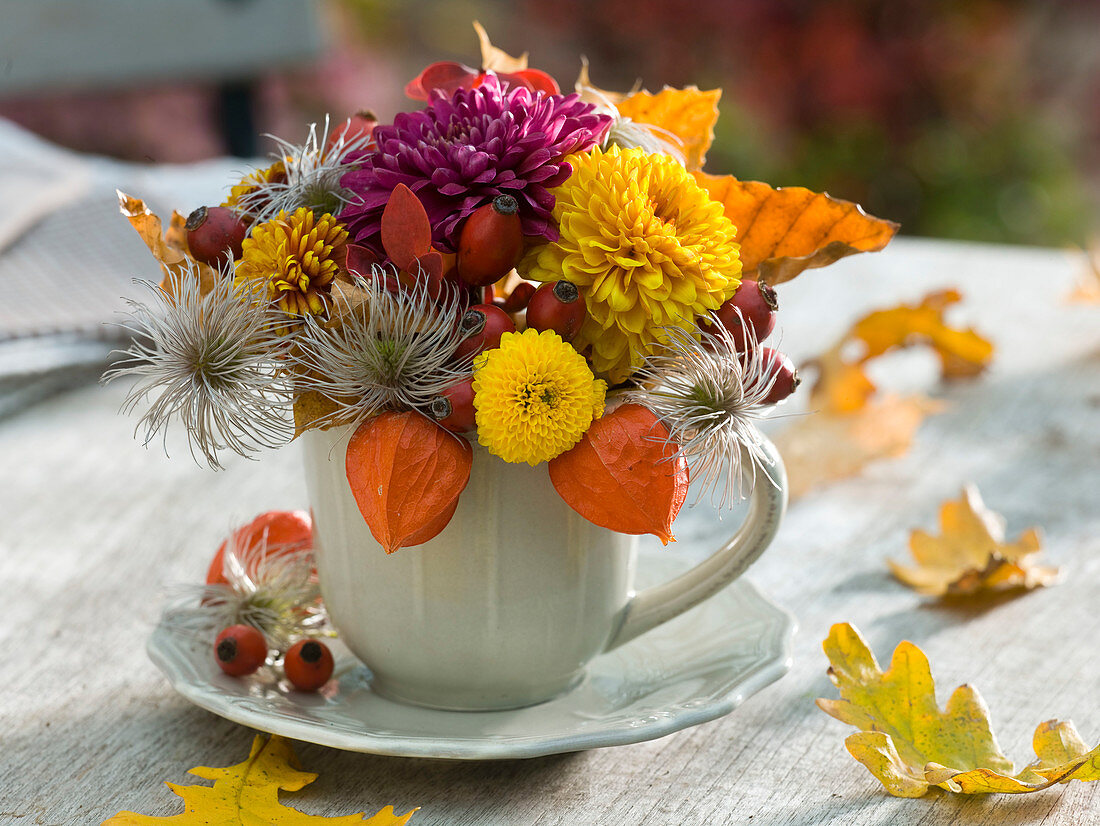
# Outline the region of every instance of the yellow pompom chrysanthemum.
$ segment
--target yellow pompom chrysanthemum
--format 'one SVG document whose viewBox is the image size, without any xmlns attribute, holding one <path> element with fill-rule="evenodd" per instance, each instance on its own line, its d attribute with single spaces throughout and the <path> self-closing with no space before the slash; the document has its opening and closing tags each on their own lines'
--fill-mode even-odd
<svg viewBox="0 0 1100 826">
<path fill-rule="evenodd" d="M 235 270 L 234 283 L 238 288 L 259 289 L 274 306 L 291 316 L 304 316 L 321 313 L 325 307 L 325 297 L 339 268 L 339 255 L 346 242 L 348 232 L 331 214 L 325 214 L 318 218 L 308 208 L 299 208 L 291 215 L 281 211 L 275 219 L 256 226 L 242 244 L 243 254 Z"/>
<path fill-rule="evenodd" d="M 617 384 L 637 369 L 659 339 L 659 327 L 674 326 L 694 331 L 697 317 L 717 308 L 737 290 L 741 269 L 735 227 L 689 172 L 672 157 L 612 146 L 605 152 L 600 150 L 568 156 L 574 171 L 564 184 L 552 190 L 556 200 L 553 215 L 559 225 L 560 239 L 532 249 L 518 267 L 522 276 L 539 281 L 571 280 L 585 298 L 588 315 L 573 344 L 580 352 L 590 347 L 594 372 Z"/>
<path fill-rule="evenodd" d="M 237 184 L 232 186 L 229 196 L 221 205 L 228 208 L 242 208 L 242 202 L 259 189 L 272 183 L 282 183 L 286 181 L 286 169 L 284 161 L 277 161 L 265 169 L 258 169 L 247 175 Z"/>
<path fill-rule="evenodd" d="M 554 332 L 528 329 L 521 333 L 504 333 L 499 348 L 482 353 L 475 363 L 473 389 L 479 442 L 492 453 L 509 462 L 535 464 L 552 459 L 575 445 L 595 419 L 603 414 L 607 382 L 596 379 L 583 356 Z"/>
</svg>

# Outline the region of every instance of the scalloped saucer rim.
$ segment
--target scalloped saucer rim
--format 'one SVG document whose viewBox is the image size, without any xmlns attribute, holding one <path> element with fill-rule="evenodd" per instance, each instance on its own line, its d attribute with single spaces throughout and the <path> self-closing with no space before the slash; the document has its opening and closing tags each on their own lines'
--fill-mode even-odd
<svg viewBox="0 0 1100 826">
<path fill-rule="evenodd" d="M 191 702 L 226 719 L 263 731 L 340 749 L 386 755 L 470 760 L 527 758 L 646 741 L 728 715 L 747 698 L 783 676 L 791 666 L 791 645 L 797 622 L 791 614 L 768 599 L 744 577 L 684 615 L 591 662 L 586 677 L 570 691 L 546 703 L 509 711 L 477 712 L 440 711 L 393 702 L 369 690 L 370 672 L 337 641 L 334 650 L 337 662 L 335 678 L 318 694 L 297 693 L 266 667 L 246 681 L 222 675 L 205 645 L 159 623 L 147 643 L 147 653 L 178 693 Z M 691 565 L 687 561 L 641 552 L 638 561 L 639 581 L 668 579 Z M 689 643 L 699 650 L 683 654 Z"/>
</svg>

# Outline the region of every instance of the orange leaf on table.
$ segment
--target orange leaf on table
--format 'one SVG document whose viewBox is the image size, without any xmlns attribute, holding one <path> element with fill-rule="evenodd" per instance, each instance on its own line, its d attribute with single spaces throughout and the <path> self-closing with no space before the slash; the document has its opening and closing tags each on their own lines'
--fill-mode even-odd
<svg viewBox="0 0 1100 826">
<path fill-rule="evenodd" d="M 686 461 L 676 455 L 678 446 L 668 441 L 669 431 L 649 409 L 637 404 L 625 404 L 595 420 L 576 446 L 548 462 L 551 481 L 563 500 L 579 514 L 594 524 L 625 534 L 653 534 L 666 544 L 673 539 L 671 527 L 687 495 L 688 477 Z"/>
<path fill-rule="evenodd" d="M 711 198 L 722 203 L 726 215 L 737 229 L 743 277 L 757 279 L 773 286 L 791 280 L 806 269 L 826 266 L 851 254 L 882 250 L 895 235 L 899 224 L 867 215 L 859 205 L 800 187 L 774 188 L 766 183 L 739 180 L 731 176 L 716 176 L 696 171 L 696 178 L 710 193 Z"/>
<path fill-rule="evenodd" d="M 384 412 L 361 424 L 349 440 L 346 457 L 346 475 L 361 513 L 376 541 L 389 553 L 410 545 L 426 541 L 443 529 L 453 513 L 459 495 L 468 483 L 472 464 L 472 449 L 468 441 L 444 429 L 421 414 L 412 412 Z"/>
<path fill-rule="evenodd" d="M 971 328 L 957 329 L 946 324 L 943 316 L 949 307 L 962 299 L 962 294 L 953 288 L 929 293 L 916 305 L 904 305 L 871 313 L 854 324 L 848 336 L 862 341 L 866 348 L 863 360 L 873 358 L 893 348 L 920 343 L 930 345 L 940 358 L 943 377 L 948 378 L 968 377 L 983 372 L 993 355 L 993 344 Z"/>
<path fill-rule="evenodd" d="M 674 135 L 682 146 L 686 168 L 690 171 L 701 169 L 705 162 L 705 156 L 714 138 L 714 127 L 718 118 L 718 105 L 721 94 L 721 89 L 703 91 L 693 85 L 682 89 L 667 87 L 655 95 L 643 90 L 630 95 L 616 104 L 620 115 L 638 123 L 652 124 Z"/>
<path fill-rule="evenodd" d="M 789 494 L 792 500 L 828 483 L 856 476 L 872 461 L 903 456 L 908 450 L 919 427 L 926 417 L 943 409 L 943 403 L 918 395 L 885 394 L 869 401 L 857 411 L 849 414 L 812 413 L 776 434 L 773 440 L 786 465 L 789 482 Z"/>
<path fill-rule="evenodd" d="M 814 413 L 780 432 L 775 439 L 787 465 L 792 499 L 823 483 L 856 475 L 869 461 L 904 455 L 924 417 L 942 409 L 944 405 L 920 395 L 881 394 L 866 372 L 866 363 L 892 349 L 924 344 L 932 347 L 939 357 L 944 378 L 974 376 L 986 369 L 992 357 L 993 345 L 973 330 L 950 327 L 943 318 L 947 308 L 962 298 L 956 289 L 931 292 L 915 305 L 905 305 L 872 312 L 859 319 L 831 348 L 810 362 L 819 372 L 809 398 Z"/>
<path fill-rule="evenodd" d="M 1094 304 L 1100 304 L 1100 237 L 1094 237 L 1090 242 L 1087 249 L 1082 250 L 1084 265 L 1073 290 L 1068 297 L 1069 303 Z"/>
<path fill-rule="evenodd" d="M 986 507 L 976 487 L 967 484 L 958 500 L 944 502 L 940 511 L 941 536 L 934 536 L 922 530 L 913 530 L 908 544 L 916 565 L 908 566 L 888 560 L 891 570 L 898 579 L 924 594 L 958 596 L 985 590 L 998 591 L 1033 588 L 1051 584 L 1058 579 L 1059 569 L 1038 564 L 1041 545 L 1040 533 L 1034 528 L 1027 529 L 1013 542 L 1006 542 L 1004 518 Z"/>
<path fill-rule="evenodd" d="M 200 292 L 203 296 L 214 288 L 216 275 L 211 266 L 191 259 L 187 245 L 185 225 L 187 219 L 177 212 L 173 212 L 168 229 L 163 231 L 161 219 L 147 207 L 143 201 L 116 190 L 121 214 L 127 218 L 161 266 L 164 274 L 160 287 L 171 295 L 175 295 L 174 281 L 197 274 L 200 280 Z"/>
<path fill-rule="evenodd" d="M 368 826 L 404 826 L 418 809 L 398 816 L 392 806 L 387 806 L 368 819 L 364 813 L 330 817 L 309 815 L 283 805 L 279 799 L 279 791 L 297 791 L 316 780 L 317 774 L 303 771 L 288 740 L 274 734 L 267 740 L 258 734 L 253 741 L 249 757 L 243 763 L 223 768 L 195 767 L 189 773 L 214 782 L 214 786 L 165 784 L 184 801 L 184 812 L 172 816 L 158 817 L 123 811 L 105 821 L 101 826 L 154 826 L 158 824 L 177 824 L 181 826 L 208 826 L 212 824 L 271 824 L 275 826 L 303 826 L 333 824 Z"/>
<path fill-rule="evenodd" d="M 1048 720 L 1037 727 L 1032 741 L 1038 760 L 1014 775 L 1013 763 L 1001 752 L 991 727 L 988 710 L 976 689 L 966 684 L 953 691 L 944 710 L 939 709 L 929 662 L 922 649 L 905 640 L 896 647 L 890 666 L 884 673 L 866 643 L 852 624 L 834 624 L 823 646 L 831 664 L 827 674 L 840 692 L 840 699 L 818 699 L 816 705 L 832 717 L 861 729 L 846 739 L 847 750 L 875 776 L 892 796 L 921 797 L 934 785 L 955 793 L 1022 793 L 1038 791 L 1059 783 L 1100 780 L 1100 746 L 1089 750 L 1069 721 Z"/>
</svg>

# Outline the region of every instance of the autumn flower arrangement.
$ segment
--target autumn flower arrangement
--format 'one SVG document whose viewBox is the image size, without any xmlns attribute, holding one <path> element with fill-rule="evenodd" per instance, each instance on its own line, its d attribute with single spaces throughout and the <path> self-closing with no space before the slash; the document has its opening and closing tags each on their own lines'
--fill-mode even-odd
<svg viewBox="0 0 1100 826">
<path fill-rule="evenodd" d="M 482 67 L 440 62 L 425 69 L 405 90 L 419 105 L 384 124 L 363 112 L 330 129 L 313 127 L 303 146 L 279 142 L 272 165 L 247 174 L 219 204 L 174 217 L 166 230 L 141 201 L 120 194 L 122 208 L 163 266 L 165 278 L 131 314 L 135 342 L 107 377 L 136 376 L 127 406 L 150 402 L 140 424 L 148 443 L 178 416 L 195 455 L 217 468 L 225 450 L 241 454 L 284 444 L 308 429 L 353 429 L 347 449 L 347 479 L 373 535 L 388 552 L 427 541 L 445 527 L 469 476 L 476 443 L 498 461 L 546 466 L 558 494 L 588 521 L 626 534 L 653 533 L 667 542 L 691 477 L 720 504 L 744 493 L 742 480 L 768 474 L 756 421 L 799 383 L 791 360 L 761 343 L 775 327 L 776 285 L 846 255 L 883 248 L 897 228 L 845 202 L 799 188 L 782 189 L 702 172 L 721 93 L 690 88 L 613 94 L 593 87 L 584 68 L 573 93 L 563 94 L 555 79 L 492 46 L 480 28 Z"/>
</svg>

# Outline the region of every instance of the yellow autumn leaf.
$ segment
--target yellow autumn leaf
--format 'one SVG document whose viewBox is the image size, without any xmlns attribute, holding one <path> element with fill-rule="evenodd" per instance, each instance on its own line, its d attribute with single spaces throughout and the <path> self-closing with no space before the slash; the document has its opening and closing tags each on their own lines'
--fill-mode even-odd
<svg viewBox="0 0 1100 826">
<path fill-rule="evenodd" d="M 737 229 L 743 277 L 754 278 L 774 286 L 794 278 L 806 269 L 823 267 L 854 253 L 879 251 L 887 245 L 899 228 L 899 224 L 868 215 L 859 205 L 800 187 L 774 188 L 767 183 L 739 180 L 731 176 L 717 176 L 696 171 L 695 177 L 714 199 L 723 204 L 725 214 Z"/>
<path fill-rule="evenodd" d="M 184 800 L 185 812 L 173 816 L 155 817 L 124 811 L 105 821 L 102 826 L 152 826 L 156 824 L 178 824 L 184 826 L 206 824 L 269 824 L 273 826 L 307 826 L 311 824 L 358 824 L 362 826 L 404 826 L 417 809 L 398 817 L 390 805 L 368 819 L 364 813 L 337 817 L 312 816 L 282 805 L 278 798 L 279 790 L 298 791 L 315 780 L 316 774 L 302 771 L 288 741 L 274 734 L 265 742 L 264 736 L 256 735 L 248 759 L 237 765 L 224 768 L 195 767 L 189 773 L 215 782 L 213 786 L 165 784 Z"/>
<path fill-rule="evenodd" d="M 474 21 L 473 26 L 478 36 L 482 58 L 481 59 L 481 69 L 504 73 L 511 73 L 528 69 L 528 53 L 524 52 L 520 57 L 514 57 L 497 47 L 493 46 L 485 29 L 478 21 Z"/>
<path fill-rule="evenodd" d="M 190 257 L 187 246 L 185 225 L 186 218 L 174 210 L 167 230 L 162 230 L 162 220 L 147 207 L 143 201 L 116 190 L 121 214 L 127 218 L 161 266 L 164 274 L 160 287 L 170 294 L 174 294 L 174 282 L 197 272 L 200 279 L 200 292 L 204 295 L 214 288 L 216 275 L 209 265 L 196 261 Z"/>
<path fill-rule="evenodd" d="M 916 565 L 908 566 L 888 560 L 891 570 L 897 578 L 922 593 L 933 595 L 963 595 L 985 590 L 1029 589 L 1053 583 L 1058 579 L 1059 569 L 1038 564 L 1042 541 L 1036 528 L 1028 528 L 1012 543 L 1005 542 L 1005 521 L 1000 515 L 986 508 L 976 487 L 967 484 L 958 500 L 945 502 L 940 509 L 941 535 L 934 536 L 922 530 L 913 530 L 908 544 Z"/>
<path fill-rule="evenodd" d="M 896 647 L 889 667 L 884 673 L 863 638 L 851 624 L 834 624 L 823 646 L 831 664 L 828 672 L 842 699 L 817 699 L 817 705 L 828 714 L 861 730 L 846 739 L 846 747 L 883 785 L 890 794 L 901 797 L 921 797 L 934 785 L 955 793 L 1019 793 L 1036 791 L 1075 779 L 1085 781 L 1100 780 L 1100 746 L 1089 750 L 1070 722 L 1047 721 L 1039 725 L 1032 741 L 1038 760 L 1015 775 L 1013 764 L 1001 751 L 991 728 L 988 710 L 976 689 L 966 684 L 955 689 L 943 710 L 938 707 L 929 662 L 922 650 L 907 640 Z"/>
<path fill-rule="evenodd" d="M 630 95 L 616 104 L 619 114 L 635 122 L 653 125 L 675 136 L 682 148 L 686 168 L 690 171 L 701 169 L 705 162 L 705 156 L 714 138 L 714 127 L 718 118 L 718 105 L 722 89 L 703 91 L 692 85 L 683 89 L 667 87 L 655 95 L 643 90 Z"/>
<path fill-rule="evenodd" d="M 589 64 L 588 59 L 582 56 L 581 61 L 581 68 L 574 86 L 574 90 L 583 102 L 595 104 L 602 107 L 609 103 L 617 106 L 625 98 L 640 91 L 640 83 L 636 83 L 634 88 L 629 92 L 625 93 L 615 92 L 597 87 L 592 83 L 589 73 Z"/>
</svg>

